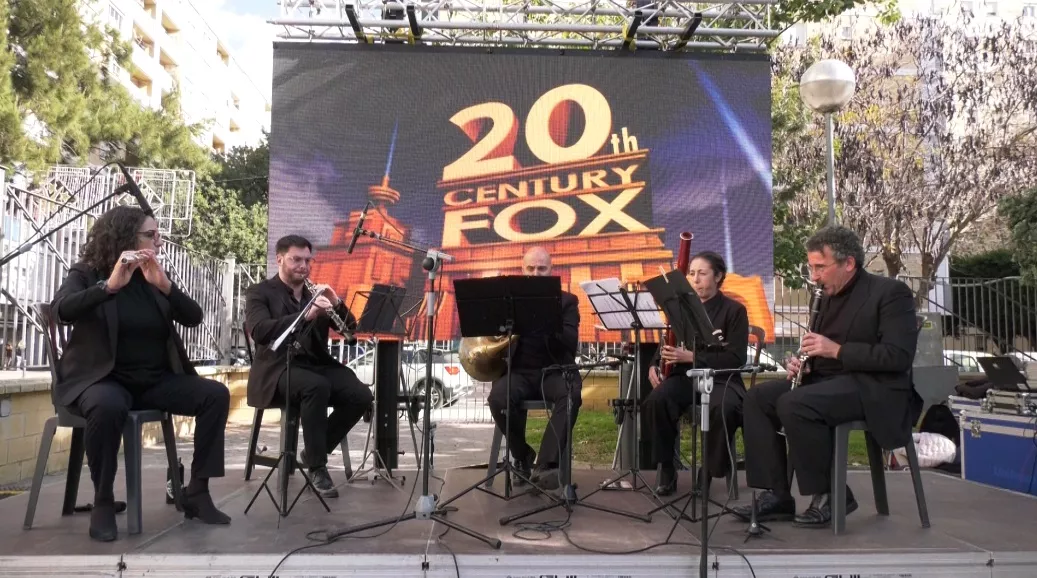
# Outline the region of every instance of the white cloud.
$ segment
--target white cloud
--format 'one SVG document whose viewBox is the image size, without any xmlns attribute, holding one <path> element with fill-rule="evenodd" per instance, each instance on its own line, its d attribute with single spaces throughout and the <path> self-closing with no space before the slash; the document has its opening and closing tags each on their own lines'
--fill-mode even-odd
<svg viewBox="0 0 1037 578">
<path fill-rule="evenodd" d="M 257 86 L 269 103 L 271 98 L 273 43 L 277 32 L 276 27 L 266 22 L 269 18 L 257 12 L 246 13 L 228 6 L 226 0 L 210 0 L 206 2 L 195 0 L 195 5 L 228 48 L 232 57 Z"/>
</svg>

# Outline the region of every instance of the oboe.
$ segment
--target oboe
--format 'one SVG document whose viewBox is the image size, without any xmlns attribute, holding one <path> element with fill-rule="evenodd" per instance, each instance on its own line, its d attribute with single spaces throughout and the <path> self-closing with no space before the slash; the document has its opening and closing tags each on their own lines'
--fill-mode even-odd
<svg viewBox="0 0 1037 578">
<path fill-rule="evenodd" d="M 334 311 L 334 309 L 329 309 L 327 312 L 332 322 L 336 329 L 343 337 L 346 342 L 355 342 L 355 339 L 345 320 Z M 318 287 L 309 279 L 305 279 L 304 282 L 308 290 L 312 294 L 316 294 Z"/>
<path fill-rule="evenodd" d="M 816 332 L 818 328 L 816 323 L 818 322 L 821 297 L 823 293 L 823 286 L 819 283 L 814 285 L 812 292 L 808 325 L 808 331 L 812 333 Z M 801 383 L 804 370 L 808 361 L 809 357 L 806 353 L 801 352 L 798 358 L 800 362 L 799 369 L 793 379 L 791 385 L 791 389 L 795 389 Z"/>
</svg>

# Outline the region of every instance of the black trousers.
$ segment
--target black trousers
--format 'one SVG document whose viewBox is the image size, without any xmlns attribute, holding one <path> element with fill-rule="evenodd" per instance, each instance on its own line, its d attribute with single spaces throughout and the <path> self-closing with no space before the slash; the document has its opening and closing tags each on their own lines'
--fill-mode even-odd
<svg viewBox="0 0 1037 578">
<path fill-rule="evenodd" d="M 571 396 L 571 421 L 567 417 L 567 393 L 565 377 L 559 372 L 550 372 L 544 378 L 541 390 L 541 370 L 515 369 L 511 375 L 511 408 L 510 429 L 506 425 L 508 394 L 508 375 L 493 381 L 487 401 L 497 427 L 505 434 L 512 458 L 516 460 L 525 460 L 533 450 L 527 443 L 525 437 L 527 412 L 521 409 L 521 402 L 529 400 L 543 400 L 553 404 L 550 419 L 543 436 L 536 465 L 541 468 L 559 467 L 560 449 L 564 448 L 577 417 L 582 401 L 582 380 L 577 373 L 573 380 Z"/>
<path fill-rule="evenodd" d="M 326 467 L 328 455 L 342 440 L 372 404 L 373 396 L 369 386 L 362 383 L 351 369 L 338 365 L 327 365 L 321 366 L 293 362 L 289 372 L 283 372 L 278 382 L 278 391 L 282 401 L 289 390 L 292 405 L 299 408 L 308 463 L 303 464 L 311 468 Z M 334 408 L 329 416 L 328 407 Z"/>
<path fill-rule="evenodd" d="M 178 415 L 195 417 L 194 454 L 191 466 L 191 479 L 205 479 L 224 476 L 224 443 L 230 396 L 227 387 L 217 381 L 189 375 L 167 374 L 158 383 L 147 389 L 128 388 L 113 380 L 101 381 L 90 386 L 74 401 L 74 408 L 86 419 L 85 446 L 88 464 L 95 491 L 95 503 L 108 503 L 113 502 L 113 487 L 118 465 L 118 454 L 127 417 L 129 410 L 159 410 Z"/>
<path fill-rule="evenodd" d="M 801 495 L 821 494 L 830 492 L 833 447 L 835 426 L 847 422 L 864 419 L 863 403 L 857 383 L 849 376 L 835 376 L 802 385 L 791 391 L 789 380 L 773 380 L 756 385 L 747 392 L 744 407 L 744 429 L 747 483 L 750 487 L 771 490 L 783 497 L 790 495 L 786 449 L 793 466 Z M 786 435 L 784 439 L 777 432 L 784 426 Z"/>
<path fill-rule="evenodd" d="M 684 375 L 672 375 L 652 390 L 643 403 L 643 415 L 651 431 L 652 464 L 674 465 L 679 421 L 682 414 L 698 397 L 692 380 Z M 710 396 L 710 428 L 704 443 L 708 445 L 706 469 L 712 477 L 723 477 L 730 473 L 735 432 L 742 426 L 743 416 L 742 405 L 746 392 L 741 383 L 732 384 L 720 379 L 714 381 L 714 389 Z"/>
</svg>

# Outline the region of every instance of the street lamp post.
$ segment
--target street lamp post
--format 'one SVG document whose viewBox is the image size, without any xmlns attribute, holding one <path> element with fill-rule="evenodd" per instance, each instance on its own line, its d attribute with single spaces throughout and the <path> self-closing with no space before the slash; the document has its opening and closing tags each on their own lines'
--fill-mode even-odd
<svg viewBox="0 0 1037 578">
<path fill-rule="evenodd" d="M 822 60 L 809 67 L 800 79 L 800 92 L 803 102 L 814 111 L 825 114 L 825 126 L 827 150 L 827 181 L 828 225 L 834 225 L 836 221 L 835 216 L 834 147 L 834 113 L 839 111 L 851 100 L 856 87 L 855 72 L 846 64 L 837 60 Z"/>
</svg>

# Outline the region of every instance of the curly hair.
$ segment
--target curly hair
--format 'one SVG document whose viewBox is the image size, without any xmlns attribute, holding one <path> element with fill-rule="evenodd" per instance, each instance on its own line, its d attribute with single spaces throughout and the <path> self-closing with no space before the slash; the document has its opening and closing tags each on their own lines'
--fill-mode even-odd
<svg viewBox="0 0 1037 578">
<path fill-rule="evenodd" d="M 104 274 L 110 274 L 122 252 L 137 249 L 137 234 L 148 215 L 141 208 L 129 206 L 117 206 L 100 216 L 87 234 L 87 239 L 80 252 L 81 260 L 95 270 Z"/>
</svg>

